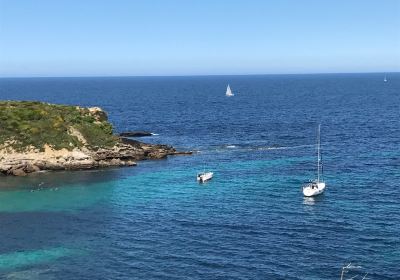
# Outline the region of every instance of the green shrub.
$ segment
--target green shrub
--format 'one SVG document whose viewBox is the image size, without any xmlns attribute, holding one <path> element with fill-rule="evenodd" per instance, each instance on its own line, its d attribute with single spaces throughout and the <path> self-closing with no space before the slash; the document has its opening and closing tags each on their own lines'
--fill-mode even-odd
<svg viewBox="0 0 400 280">
<path fill-rule="evenodd" d="M 38 102 L 24 101 L 0 101 L 0 146 L 8 141 L 12 141 L 11 146 L 17 150 L 23 150 L 30 146 L 43 150 L 45 143 L 56 149 L 60 149 L 65 148 L 69 150 L 83 145 L 76 136 L 71 135 L 68 131 L 72 128 L 77 129 L 84 137 L 87 140 L 88 148 L 107 147 L 115 145 L 117 138 L 112 135 L 112 125 L 106 121 L 106 118 L 101 118 L 99 122 L 90 113 L 88 109 L 78 108 L 74 106 L 57 105 Z"/>
</svg>

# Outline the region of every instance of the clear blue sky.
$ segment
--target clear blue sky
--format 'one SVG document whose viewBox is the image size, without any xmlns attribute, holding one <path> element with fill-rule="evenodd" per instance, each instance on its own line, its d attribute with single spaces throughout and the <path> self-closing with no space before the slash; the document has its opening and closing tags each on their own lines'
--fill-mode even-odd
<svg viewBox="0 0 400 280">
<path fill-rule="evenodd" d="M 0 76 L 96 76 L 119 75 L 180 75 L 225 74 L 299 73 L 350 72 L 381 72 L 400 71 L 400 0 L 203 0 L 0 0 Z"/>
</svg>

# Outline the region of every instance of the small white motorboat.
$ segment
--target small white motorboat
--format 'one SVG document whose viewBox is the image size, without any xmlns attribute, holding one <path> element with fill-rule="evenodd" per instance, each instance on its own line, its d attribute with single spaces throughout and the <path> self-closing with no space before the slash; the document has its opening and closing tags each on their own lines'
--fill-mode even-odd
<svg viewBox="0 0 400 280">
<path fill-rule="evenodd" d="M 315 196 L 320 194 L 324 192 L 326 185 L 324 181 L 323 180 L 323 173 L 322 158 L 320 150 L 320 124 L 318 127 L 317 154 L 317 179 L 314 180 L 308 183 L 303 186 L 303 192 L 304 196 L 309 197 Z"/>
<path fill-rule="evenodd" d="M 199 183 L 203 183 L 207 181 L 212 179 L 213 176 L 213 172 L 202 172 L 197 174 L 197 180 Z"/>
</svg>

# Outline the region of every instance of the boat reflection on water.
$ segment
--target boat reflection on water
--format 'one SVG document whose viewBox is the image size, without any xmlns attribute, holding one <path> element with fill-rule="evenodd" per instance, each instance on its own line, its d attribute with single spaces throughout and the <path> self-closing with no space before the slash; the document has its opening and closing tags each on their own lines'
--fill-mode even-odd
<svg viewBox="0 0 400 280">
<path fill-rule="evenodd" d="M 310 206 L 315 205 L 316 201 L 315 203 L 315 198 L 313 197 L 304 197 L 303 203 L 304 205 L 308 205 Z"/>
<path fill-rule="evenodd" d="M 318 203 L 323 201 L 324 200 L 324 196 L 322 195 L 323 196 L 306 197 L 304 197 L 303 201 L 303 205 L 312 206 L 316 205 Z"/>
</svg>

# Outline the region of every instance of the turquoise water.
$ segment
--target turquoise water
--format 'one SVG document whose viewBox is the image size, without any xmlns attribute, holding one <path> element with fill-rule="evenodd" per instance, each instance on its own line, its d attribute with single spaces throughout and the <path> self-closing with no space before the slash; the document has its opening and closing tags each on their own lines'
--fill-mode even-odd
<svg viewBox="0 0 400 280">
<path fill-rule="evenodd" d="M 326 75 L 160 78 L 0 79 L 0 99 L 31 99 L 72 104 L 103 106 L 108 111 L 117 131 L 132 129 L 147 129 L 160 135 L 142 139 L 151 142 L 171 144 L 181 149 L 197 151 L 193 156 L 170 157 L 166 160 L 145 161 L 132 168 L 69 172 L 47 172 L 22 178 L 0 177 L 0 276 L 9 279 L 339 279 L 341 266 L 351 261 L 362 266 L 358 273 L 369 272 L 369 279 L 399 279 L 400 247 L 400 195 L 399 104 L 400 74 L 391 74 L 388 83 L 383 84 L 379 74 L 348 75 Z M 300 187 L 303 182 L 315 176 L 315 150 L 316 126 L 322 122 L 323 154 L 327 192 L 318 198 L 303 199 Z M 195 175 L 205 167 L 215 172 L 213 180 L 203 185 L 197 184 Z M 239 93 L 233 98 L 226 99 L 223 95 L 227 81 Z"/>
</svg>

